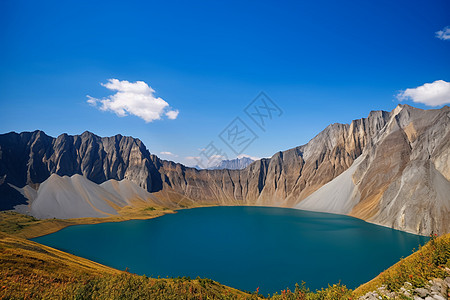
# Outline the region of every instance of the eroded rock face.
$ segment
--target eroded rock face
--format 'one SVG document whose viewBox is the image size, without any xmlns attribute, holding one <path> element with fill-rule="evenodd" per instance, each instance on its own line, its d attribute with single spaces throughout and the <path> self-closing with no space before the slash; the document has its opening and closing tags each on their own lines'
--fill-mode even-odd
<svg viewBox="0 0 450 300">
<path fill-rule="evenodd" d="M 366 118 L 355 120 L 349 124 L 331 124 L 305 145 L 277 153 L 270 158 L 255 161 L 243 170 L 199 170 L 176 163 L 162 160 L 148 151 L 139 139 L 118 135 L 104 139 L 88 132 L 76 136 L 62 135 L 55 139 L 40 131 L 0 135 L 0 179 L 19 188 L 28 185 L 36 187 L 52 174 L 67 175 L 81 174 L 98 184 L 111 179 L 118 180 L 127 179 L 158 197 L 163 203 L 180 204 L 261 205 L 302 208 L 302 201 L 307 198 L 307 209 L 344 213 L 372 222 L 415 233 L 428 234 L 432 231 L 442 233 L 450 231 L 450 108 L 444 107 L 438 110 L 423 110 L 400 104 L 393 112 L 374 111 Z M 322 199 L 331 193 L 339 193 L 328 199 Z M 339 208 L 340 203 L 345 203 L 345 208 Z M 358 158 L 358 164 L 349 169 Z"/>
<path fill-rule="evenodd" d="M 203 200 L 208 202 L 238 204 L 292 207 L 349 168 L 352 164 L 361 154 L 366 146 L 388 121 L 390 116 L 389 112 L 371 112 L 369 118 L 356 120 L 349 124 L 332 124 L 314 138 L 307 144 L 282 152 L 277 153 L 269 159 L 262 159 L 253 163 L 243 170 L 198 170 L 187 168 L 179 164 L 163 161 L 155 162 L 164 178 L 163 183 L 164 187 L 179 193 L 192 200 Z"/>
<path fill-rule="evenodd" d="M 351 215 L 376 223 L 411 232 L 427 235 L 433 231 L 439 233 L 446 233 L 450 231 L 450 185 L 448 171 L 450 164 L 450 125 L 450 110 L 448 106 L 438 110 L 421 110 L 406 105 L 393 111 L 390 121 L 382 131 L 377 135 L 374 145 L 365 150 L 370 154 L 353 177 L 360 177 L 361 183 L 359 187 L 362 192 L 361 202 L 352 210 Z"/>
</svg>

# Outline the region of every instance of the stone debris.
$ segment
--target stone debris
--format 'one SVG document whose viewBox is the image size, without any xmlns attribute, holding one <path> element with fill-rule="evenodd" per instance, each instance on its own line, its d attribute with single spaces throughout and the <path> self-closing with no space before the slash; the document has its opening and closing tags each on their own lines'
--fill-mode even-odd
<svg viewBox="0 0 450 300">
<path fill-rule="evenodd" d="M 390 291 L 384 286 L 379 287 L 376 291 L 369 292 L 362 296 L 357 299 L 360 300 L 367 300 L 390 299 L 401 299 L 424 300 L 446 300 L 450 299 L 450 277 L 447 277 L 444 279 L 437 278 L 429 281 L 429 282 L 425 287 L 421 288 L 417 288 L 413 289 L 413 285 L 409 282 L 405 282 L 403 286 L 399 290 L 395 292 Z"/>
</svg>

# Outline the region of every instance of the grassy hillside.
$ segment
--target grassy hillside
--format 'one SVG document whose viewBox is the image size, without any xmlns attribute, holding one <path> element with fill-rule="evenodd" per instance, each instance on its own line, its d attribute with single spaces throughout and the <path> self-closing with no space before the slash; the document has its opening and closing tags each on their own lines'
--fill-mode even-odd
<svg viewBox="0 0 450 300">
<path fill-rule="evenodd" d="M 7 231 L 9 234 L 0 232 L 0 299 L 257 299 L 268 298 L 275 299 L 330 300 L 356 299 L 360 296 L 381 286 L 385 286 L 389 291 L 398 291 L 405 282 L 410 282 L 414 288 L 423 286 L 432 278 L 443 278 L 450 275 L 450 234 L 440 237 L 433 237 L 427 244 L 379 275 L 371 281 L 352 291 L 340 284 L 332 285 L 319 291 L 311 292 L 303 285 L 297 285 L 295 291 L 285 290 L 268 297 L 264 297 L 255 293 L 246 293 L 220 284 L 209 279 L 192 279 L 187 278 L 169 279 L 150 278 L 120 271 L 19 237 L 34 233 L 48 225 L 51 229 L 62 220 L 49 220 L 45 222 L 15 213 L 1 213 L 0 231 Z"/>
</svg>

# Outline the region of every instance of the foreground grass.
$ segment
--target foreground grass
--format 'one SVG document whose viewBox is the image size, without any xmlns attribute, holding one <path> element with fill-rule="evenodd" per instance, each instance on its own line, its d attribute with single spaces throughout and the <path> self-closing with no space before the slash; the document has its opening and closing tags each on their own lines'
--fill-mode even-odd
<svg viewBox="0 0 450 300">
<path fill-rule="evenodd" d="M 252 293 L 245 292 L 222 285 L 210 279 L 192 279 L 188 278 L 164 279 L 150 278 L 121 271 L 21 238 L 36 235 L 42 229 L 54 230 L 60 226 L 83 224 L 76 220 L 37 220 L 31 217 L 11 212 L 2 212 L 0 216 L 0 230 L 8 233 L 0 233 L 0 299 L 269 299 L 331 300 L 356 299 L 360 296 L 381 286 L 385 286 L 389 291 L 398 291 L 405 282 L 410 282 L 414 288 L 425 286 L 429 279 L 450 276 L 450 234 L 440 237 L 432 237 L 430 241 L 414 253 L 383 272 L 371 281 L 362 285 L 353 291 L 340 284 L 335 284 L 321 290 L 313 292 L 306 288 L 305 284 L 299 285 L 292 291 L 287 289 L 266 298 L 256 291 Z M 143 218 L 153 217 L 166 212 L 158 208 L 145 207 L 141 209 Z"/>
</svg>

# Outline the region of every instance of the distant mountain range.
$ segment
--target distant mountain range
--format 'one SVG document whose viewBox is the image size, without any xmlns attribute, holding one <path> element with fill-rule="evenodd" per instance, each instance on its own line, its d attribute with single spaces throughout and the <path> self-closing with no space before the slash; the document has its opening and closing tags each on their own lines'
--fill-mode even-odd
<svg viewBox="0 0 450 300">
<path fill-rule="evenodd" d="M 225 169 L 234 170 L 240 170 L 244 169 L 248 166 L 253 162 L 255 161 L 255 160 L 247 156 L 241 156 L 243 157 L 238 157 L 234 159 L 228 160 L 223 160 L 210 167 L 206 168 L 208 169 L 213 170 Z M 197 166 L 196 168 L 199 169 L 203 169 Z"/>
<path fill-rule="evenodd" d="M 42 218 L 102 217 L 117 214 L 122 207 L 144 202 L 169 207 L 208 205 L 255 205 L 287 207 L 349 215 L 382 225 L 410 232 L 422 234 L 450 232 L 450 108 L 446 106 L 440 109 L 422 110 L 406 105 L 400 105 L 390 112 L 372 111 L 367 118 L 355 120 L 348 124 L 331 124 L 305 145 L 275 154 L 270 158 L 253 161 L 228 161 L 215 170 L 199 170 L 169 161 L 162 160 L 151 154 L 139 139 L 119 135 L 103 138 L 88 132 L 73 136 L 63 134 L 54 139 L 41 131 L 0 134 L 0 209 L 15 209 Z"/>
</svg>

